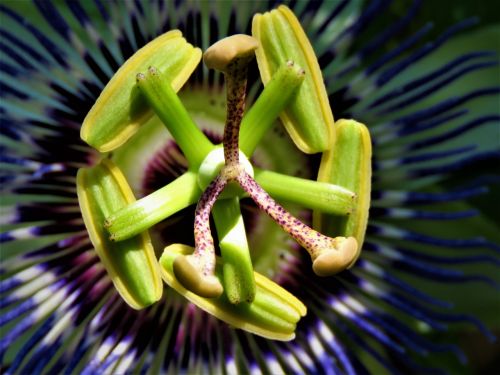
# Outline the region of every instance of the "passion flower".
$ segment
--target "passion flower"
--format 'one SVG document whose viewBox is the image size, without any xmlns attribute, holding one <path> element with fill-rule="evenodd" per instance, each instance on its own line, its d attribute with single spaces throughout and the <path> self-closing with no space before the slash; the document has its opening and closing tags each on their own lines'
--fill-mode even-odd
<svg viewBox="0 0 500 375">
<path fill-rule="evenodd" d="M 77 169 L 97 165 L 102 157 L 79 139 L 82 122 L 111 78 L 131 55 L 167 30 L 180 29 L 188 43 L 203 50 L 228 35 L 250 32 L 253 15 L 273 10 L 270 3 L 98 2 L 5 2 L 0 6 L 2 55 L 1 60 L 2 187 L 1 368 L 6 373 L 119 373 L 208 372 L 317 373 L 335 371 L 340 373 L 421 372 L 458 368 L 457 358 L 464 362 L 463 322 L 478 327 L 491 340 L 492 334 L 470 314 L 496 322 L 495 289 L 483 285 L 497 286 L 498 238 L 493 213 L 486 207 L 475 205 L 479 196 L 490 200 L 498 158 L 496 139 L 499 117 L 494 33 L 469 18 L 444 31 L 442 25 L 425 24 L 419 30 L 418 1 L 397 13 L 384 2 L 301 2 L 290 4 L 317 57 L 335 119 L 353 119 L 368 126 L 372 142 L 372 190 L 368 223 L 361 256 L 352 268 L 325 280 L 311 272 L 310 259 L 265 215 L 258 215 L 255 205 L 243 197 L 240 210 L 247 233 L 244 241 L 239 230 L 233 238 L 248 244 L 254 269 L 300 299 L 309 311 L 295 327 L 295 340 L 283 343 L 249 334 L 203 312 L 166 285 L 160 302 L 138 312 L 123 301 L 94 250 L 82 221 L 75 190 Z M 193 244 L 194 206 L 202 191 L 186 157 L 155 115 L 134 136 L 109 156 L 124 174 L 138 201 L 122 219 L 143 206 L 147 214 L 136 216 L 140 234 L 148 227 L 158 260 L 164 247 L 176 243 Z M 258 110 L 257 103 L 283 99 L 274 95 L 262 98 L 272 80 L 261 90 L 255 64 L 249 67 L 246 111 L 240 134 L 240 147 L 254 166 L 254 179 L 276 200 L 309 225 L 309 213 L 298 206 L 344 215 L 354 208 L 347 190 L 327 183 L 316 184 L 319 158 L 300 154 L 277 124 L 263 136 L 253 127 L 274 116 Z M 221 143 L 225 118 L 225 100 L 219 75 L 199 65 L 178 95 L 192 119 L 213 144 Z M 477 334 L 469 333 L 466 340 L 476 347 Z M 331 189 L 344 198 L 331 201 Z M 443 6 L 433 2 L 431 15 Z M 482 372 L 474 361 L 469 368 Z M 253 111 L 253 121 L 245 120 Z"/>
</svg>

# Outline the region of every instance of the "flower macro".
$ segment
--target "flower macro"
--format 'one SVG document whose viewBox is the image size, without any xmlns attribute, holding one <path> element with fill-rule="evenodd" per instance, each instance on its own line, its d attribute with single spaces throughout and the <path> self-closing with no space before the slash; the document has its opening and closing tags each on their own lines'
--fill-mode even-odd
<svg viewBox="0 0 500 375">
<path fill-rule="evenodd" d="M 358 1 L 291 2 L 289 6 L 301 24 L 317 58 L 327 96 L 317 116 L 321 118 L 327 105 L 336 120 L 353 119 L 366 125 L 371 137 L 372 165 L 363 165 L 363 153 L 349 154 L 344 129 L 336 128 L 335 148 L 323 142 L 333 129 L 318 129 L 319 138 L 307 133 L 317 123 L 292 106 L 288 118 L 275 121 L 277 108 L 291 98 L 273 93 L 246 124 L 244 115 L 239 134 L 243 157 L 234 147 L 223 150 L 225 160 L 242 162 L 224 172 L 233 185 L 214 203 L 213 226 L 205 218 L 200 226 L 211 229 L 217 253 L 212 269 L 227 291 L 242 274 L 247 284 L 228 293 L 228 301 L 207 299 L 177 283 L 176 261 L 198 245 L 192 226 L 207 210 L 198 184 L 210 187 L 216 161 L 204 159 L 215 144 L 225 143 L 227 71 L 219 72 L 193 63 L 196 47 L 204 51 L 219 40 L 235 34 L 252 34 L 252 19 L 278 7 L 274 2 L 95 2 L 5 2 L 0 5 L 2 153 L 1 369 L 6 373 L 306 373 L 426 373 L 466 365 L 466 356 L 456 339 L 461 329 L 480 331 L 486 341 L 495 341 L 495 334 L 471 312 L 471 303 L 487 303 L 498 287 L 499 240 L 491 221 L 474 208 L 474 200 L 496 186 L 495 169 L 488 167 L 498 161 L 498 83 L 476 78 L 498 68 L 494 47 L 463 42 L 475 20 L 466 19 L 430 37 L 430 25 L 406 30 L 417 11 L 418 2 L 410 3 L 401 16 L 385 22 L 386 1 L 374 1 L 364 6 Z M 106 146 L 97 151 L 80 139 L 82 124 L 110 80 L 130 57 L 158 36 L 175 29 L 180 30 L 187 44 L 176 33 L 168 34 L 186 50 L 172 64 L 179 83 L 159 96 L 173 99 L 167 104 L 155 100 L 155 78 L 165 73 L 145 65 L 127 77 L 131 96 L 120 85 L 98 113 L 112 123 L 127 117 L 122 104 L 134 98 L 140 125 L 124 131 L 123 137 L 93 138 Z M 363 170 L 372 168 L 371 195 L 360 204 L 369 211 L 367 228 L 354 237 L 364 239 L 361 251 L 336 276 L 318 276 L 302 248 L 260 210 L 279 221 L 278 206 L 263 206 L 261 197 L 268 193 L 303 223 L 332 238 L 338 228 L 352 225 L 338 216 L 352 214 L 350 190 L 366 191 Z M 272 83 L 272 78 L 291 66 L 251 61 L 248 67 L 246 98 L 247 116 Z M 150 276 L 133 274 L 137 258 L 151 265 L 155 256 L 166 284 L 160 294 L 156 285 L 144 301 L 142 290 L 159 278 L 153 265 Z M 98 252 L 132 247 L 148 248 L 131 262 L 111 255 L 106 262 Z M 109 206 L 82 202 L 82 197 L 100 200 L 97 186 L 101 180 L 113 187 L 103 191 Z M 285 322 L 276 320 L 269 330 L 262 330 L 260 310 L 278 318 L 281 305 Z M 106 263 L 122 264 L 125 270 L 119 277 L 125 287 L 118 287 Z M 470 304 L 454 306 L 456 290 L 466 293 Z M 194 123 L 197 129 L 167 125 L 178 118 Z M 280 341 L 267 334 L 283 327 L 287 341 Z M 269 121 L 269 130 L 256 131 L 252 124 Z M 97 231 L 93 233 L 83 223 L 96 218 Z M 265 34 L 266 25 L 262 17 L 254 27 Z M 238 218 L 233 233 L 226 217 Z M 246 155 L 254 176 L 242 165 Z M 207 174 L 201 183 L 198 176 L 205 167 Z M 246 197 L 233 181 L 245 188 Z"/>
</svg>

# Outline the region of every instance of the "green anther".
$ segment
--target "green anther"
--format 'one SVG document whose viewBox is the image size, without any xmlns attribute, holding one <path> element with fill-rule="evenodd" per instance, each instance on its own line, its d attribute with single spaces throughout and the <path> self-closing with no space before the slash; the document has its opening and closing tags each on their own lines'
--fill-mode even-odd
<svg viewBox="0 0 500 375">
<path fill-rule="evenodd" d="M 184 288 L 175 277 L 173 270 L 173 263 L 181 255 L 185 256 L 192 253 L 193 248 L 184 245 L 177 244 L 166 247 L 160 259 L 162 277 L 166 283 L 191 302 L 208 313 L 229 324 L 236 328 L 273 340 L 287 341 L 292 340 L 295 336 L 296 325 L 302 316 L 306 314 L 306 308 L 298 299 L 274 282 L 255 272 L 256 288 L 255 301 L 250 303 L 231 304 L 224 294 L 217 298 L 204 298 Z M 222 262 L 218 260 L 215 272 L 215 276 L 222 280 Z"/>
<path fill-rule="evenodd" d="M 189 167 L 195 170 L 197 169 L 207 154 L 212 150 L 214 146 L 196 125 L 193 121 L 186 109 L 173 89 L 167 83 L 169 78 L 155 67 L 151 67 L 144 73 L 137 74 L 137 85 L 147 102 L 153 109 L 155 113 L 165 125 L 183 152 L 189 164 Z"/>
<path fill-rule="evenodd" d="M 128 240 L 117 243 L 110 241 L 107 234 L 102 225 L 104 218 L 114 211 L 132 203 L 135 199 L 132 192 L 120 170 L 110 161 L 106 159 L 98 165 L 92 168 L 79 169 L 77 176 L 77 191 L 80 207 L 89 236 L 96 252 L 120 295 L 133 309 L 142 309 L 152 304 L 161 298 L 163 287 L 160 277 L 158 263 L 148 233 L 144 232 L 139 235 Z"/>
<path fill-rule="evenodd" d="M 135 75 L 145 70 L 152 65 L 157 66 L 166 78 L 164 84 L 170 86 L 173 92 L 179 91 L 199 63 L 201 56 L 200 48 L 195 48 L 184 39 L 181 32 L 177 30 L 172 30 L 158 37 L 139 50 L 123 64 L 106 86 L 84 120 L 81 130 L 81 138 L 90 145 L 101 152 L 108 152 L 115 149 L 127 141 L 153 114 L 151 109 L 136 87 Z"/>
<path fill-rule="evenodd" d="M 356 257 L 347 266 L 351 267 L 359 256 L 364 239 L 368 218 L 370 204 L 371 186 L 371 141 L 369 132 L 366 126 L 353 120 L 339 120 L 334 124 L 335 136 L 335 142 L 331 150 L 324 153 L 321 162 L 318 177 L 318 181 L 328 182 L 342 186 L 356 193 L 355 210 L 347 217 L 338 217 L 321 213 L 316 211 L 313 217 L 314 227 L 325 233 L 332 233 L 343 236 L 353 236 L 358 241 L 358 249 Z"/>
<path fill-rule="evenodd" d="M 258 144 L 267 131 L 276 121 L 281 113 L 295 96 L 300 86 L 304 80 L 305 74 L 303 69 L 292 61 L 282 63 L 278 70 L 274 73 L 262 92 L 244 116 L 242 120 L 240 132 L 240 149 L 247 155 L 252 155 Z"/>
<path fill-rule="evenodd" d="M 256 52 L 257 61 L 262 80 L 266 86 L 284 61 L 292 60 L 305 70 L 305 78 L 294 98 L 280 117 L 287 131 L 298 148 L 304 152 L 309 153 L 323 152 L 331 147 L 331 130 L 334 121 L 327 94 L 318 62 L 311 45 L 299 22 L 290 9 L 283 5 L 270 12 L 255 15 L 252 24 L 252 35 L 259 41 L 260 45 Z"/>
<path fill-rule="evenodd" d="M 187 171 L 171 183 L 156 191 L 114 212 L 105 218 L 104 225 L 109 233 L 110 237 L 113 241 L 121 241 L 132 237 L 148 229 L 159 222 L 181 210 L 197 202 L 201 193 L 197 181 L 197 174 L 191 171 Z"/>
</svg>

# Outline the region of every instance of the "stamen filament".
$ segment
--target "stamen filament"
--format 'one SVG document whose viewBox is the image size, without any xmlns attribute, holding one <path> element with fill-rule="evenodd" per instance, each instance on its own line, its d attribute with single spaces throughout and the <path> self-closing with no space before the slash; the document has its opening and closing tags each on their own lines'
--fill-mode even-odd
<svg viewBox="0 0 500 375">
<path fill-rule="evenodd" d="M 223 265 L 223 280 L 224 291 L 229 301 L 234 304 L 242 302 L 246 302 L 250 303 L 254 300 L 256 291 L 256 285 L 251 257 L 244 224 L 238 197 L 227 199 L 219 199 L 214 206 L 212 212 L 219 240 L 219 245 L 221 254 L 224 260 Z"/>
<path fill-rule="evenodd" d="M 165 125 L 183 152 L 188 161 L 190 169 L 197 170 L 197 169 L 205 157 L 214 147 L 213 145 L 196 125 L 185 108 L 178 96 L 169 85 L 167 80 L 160 71 L 151 66 L 145 74 L 141 73 L 137 75 L 137 85 L 141 90 L 148 103 L 153 109 L 155 113 Z"/>
<path fill-rule="evenodd" d="M 197 181 L 197 174 L 193 172 L 188 171 L 169 184 L 154 192 L 126 206 L 107 217 L 104 224 L 110 234 L 110 239 L 116 241 L 121 241 L 132 237 L 146 230 L 171 215 L 197 202 L 201 194 Z"/>
<path fill-rule="evenodd" d="M 259 142 L 268 130 L 276 121 L 281 113 L 291 101 L 304 80 L 305 74 L 303 69 L 292 61 L 283 63 L 267 84 L 262 92 L 244 116 L 242 120 L 240 132 L 240 149 L 247 155 L 252 155 Z"/>
<path fill-rule="evenodd" d="M 271 171 L 254 168 L 255 179 L 260 186 L 270 195 L 275 199 L 292 203 L 295 203 L 310 209 L 314 209 L 324 213 L 342 216 L 350 215 L 354 209 L 357 199 L 356 194 L 342 186 L 285 175 Z"/>
</svg>

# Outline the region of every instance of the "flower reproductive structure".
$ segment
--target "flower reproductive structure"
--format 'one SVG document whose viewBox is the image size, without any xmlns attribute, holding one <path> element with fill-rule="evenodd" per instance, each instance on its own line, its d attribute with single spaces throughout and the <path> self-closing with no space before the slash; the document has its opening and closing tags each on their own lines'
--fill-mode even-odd
<svg viewBox="0 0 500 375">
<path fill-rule="evenodd" d="M 188 43 L 178 30 L 169 31 L 150 42 L 128 59 L 106 86 L 85 119 L 81 131 L 82 139 L 103 154 L 101 162 L 94 167 L 80 169 L 76 180 L 79 203 L 92 244 L 122 298 L 133 308 L 142 309 L 158 301 L 162 295 L 164 282 L 202 309 L 235 327 L 275 340 L 292 340 L 295 336 L 296 323 L 306 314 L 306 306 L 297 298 L 268 278 L 254 271 L 239 204 L 241 198 L 248 197 L 310 255 L 313 269 L 318 276 L 330 276 L 353 266 L 361 251 L 368 218 L 371 181 L 371 141 L 367 128 L 354 120 L 334 120 L 316 56 L 297 18 L 286 6 L 253 17 L 252 35 L 236 34 L 220 40 L 204 52 Z M 128 141 L 146 120 L 154 115 L 158 116 L 176 141 L 189 163 L 189 169 L 174 181 L 137 201 L 123 174 L 107 155 Z M 224 74 L 226 89 L 226 118 L 222 146 L 212 144 L 196 125 L 183 105 L 177 93 L 203 57 L 206 67 Z M 296 146 L 306 154 L 322 153 L 317 182 L 255 168 L 249 159 L 259 142 L 278 117 Z M 180 243 L 167 246 L 158 260 L 147 229 L 191 204 L 195 204 L 194 232 L 195 248 Z M 245 112 L 248 66 L 255 57 L 265 87 L 253 105 Z M 277 202 L 282 198 L 314 209 L 312 227 L 305 224 Z M 220 253 L 218 257 L 210 225 L 211 213 L 217 230 Z M 276 189 L 280 185 L 287 185 L 288 194 Z"/>
</svg>

